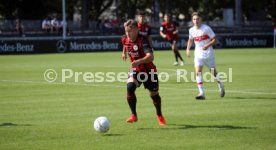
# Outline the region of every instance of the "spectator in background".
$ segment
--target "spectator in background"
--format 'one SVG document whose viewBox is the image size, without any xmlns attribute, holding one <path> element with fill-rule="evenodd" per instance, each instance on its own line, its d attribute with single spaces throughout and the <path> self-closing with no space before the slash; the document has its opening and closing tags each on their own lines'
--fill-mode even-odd
<svg viewBox="0 0 276 150">
<path fill-rule="evenodd" d="M 97 20 L 96 29 L 101 32 L 100 33 L 102 36 L 103 32 L 103 21 L 100 19 Z"/>
<path fill-rule="evenodd" d="M 116 16 L 111 19 L 111 24 L 113 29 L 113 33 L 111 34 L 115 34 L 118 33 L 120 28 L 119 29 L 120 24 L 119 26 L 119 21 Z"/>
<path fill-rule="evenodd" d="M 19 36 L 24 36 L 22 37 L 26 36 L 24 34 L 24 27 L 21 20 L 18 18 L 17 18 L 15 22 L 15 26 L 16 32 L 17 32 Z"/>
<path fill-rule="evenodd" d="M 108 35 L 112 34 L 113 27 L 112 26 L 112 25 L 108 19 L 105 19 L 103 25 L 103 33 L 106 34 L 110 34 Z"/>
<path fill-rule="evenodd" d="M 50 17 L 46 17 L 42 22 L 42 30 L 47 33 L 50 33 L 51 29 L 51 22 L 49 18 Z"/>
<path fill-rule="evenodd" d="M 58 18 L 53 18 L 51 21 L 51 31 L 54 33 L 58 33 L 60 27 L 59 23 L 60 24 L 58 20 L 56 19 Z"/>
<path fill-rule="evenodd" d="M 58 32 L 62 34 L 63 32 L 63 26 L 65 23 L 67 35 L 70 36 L 71 34 L 70 30 L 69 29 L 68 25 L 66 21 L 64 22 L 62 19 L 60 22 L 59 20 Z"/>
</svg>

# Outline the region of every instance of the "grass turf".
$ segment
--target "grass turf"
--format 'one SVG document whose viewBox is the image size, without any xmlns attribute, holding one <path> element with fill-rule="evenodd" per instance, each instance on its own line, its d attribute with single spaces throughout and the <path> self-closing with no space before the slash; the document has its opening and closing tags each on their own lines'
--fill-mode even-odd
<svg viewBox="0 0 276 150">
<path fill-rule="evenodd" d="M 195 82 L 176 82 L 176 69 L 186 69 L 189 73 L 193 71 L 193 59 L 185 57 L 186 65 L 182 67 L 172 66 L 173 56 L 170 51 L 155 51 L 155 62 L 159 72 L 166 72 L 170 74 L 169 81 L 160 83 L 160 94 L 162 98 L 163 112 L 167 122 L 166 126 L 160 127 L 156 121 L 155 110 L 146 90 L 142 87 L 137 89 L 137 96 L 138 100 L 137 109 L 139 117 L 139 122 L 132 124 L 127 124 L 124 120 L 131 114 L 126 101 L 126 86 L 124 82 L 98 82 L 88 83 L 83 80 L 81 74 L 78 78 L 79 82 L 75 83 L 75 78 L 67 79 L 65 83 L 61 82 L 61 68 L 71 69 L 75 72 L 127 72 L 130 63 L 121 61 L 121 53 L 117 52 L 95 53 L 81 53 L 59 54 L 0 56 L 0 149 L 57 149 L 61 150 L 74 149 L 82 150 L 93 149 L 141 149 L 145 150 L 162 149 L 264 149 L 276 149 L 276 81 L 275 77 L 276 55 L 275 49 L 232 49 L 223 50 L 217 49 L 216 53 L 217 69 L 228 74 L 230 68 L 232 68 L 232 82 L 225 82 L 226 97 L 222 99 L 217 91 L 216 83 L 204 83 L 207 99 L 203 101 L 197 101 L 193 98 L 197 93 L 197 88 Z M 92 127 L 92 123 L 97 116 L 107 116 L 111 122 L 111 130 L 105 134 L 98 134 Z M 56 82 L 49 83 L 44 80 L 44 71 L 50 68 L 55 69 L 58 74 Z"/>
</svg>

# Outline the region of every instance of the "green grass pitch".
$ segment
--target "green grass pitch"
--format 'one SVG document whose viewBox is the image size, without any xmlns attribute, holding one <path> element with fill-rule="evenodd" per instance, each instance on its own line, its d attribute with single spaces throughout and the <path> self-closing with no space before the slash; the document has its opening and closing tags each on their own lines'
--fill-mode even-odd
<svg viewBox="0 0 276 150">
<path fill-rule="evenodd" d="M 81 150 L 110 150 L 114 149 L 123 150 L 162 150 L 223 149 L 229 150 L 248 149 L 271 150 L 276 148 L 276 49 L 262 48 L 264 49 L 239 49 L 215 50 L 218 71 L 229 73 L 229 68 L 232 68 L 232 82 L 225 82 L 226 92 L 226 97 L 220 99 L 216 83 L 204 83 L 206 91 L 206 101 L 197 101 L 193 98 L 198 92 L 195 82 L 176 82 L 176 69 L 186 69 L 189 73 L 193 71 L 193 58 L 185 58 L 187 65 L 176 67 L 172 65 L 174 59 L 171 51 L 155 51 L 155 63 L 159 72 L 166 72 L 170 74 L 169 81 L 160 83 L 160 94 L 162 98 L 163 113 L 167 121 L 167 126 L 159 126 L 155 114 L 155 109 L 149 96 L 148 91 L 141 87 L 137 89 L 137 95 L 138 101 L 137 108 L 139 119 L 137 123 L 129 124 L 124 121 L 131 114 L 126 101 L 126 84 L 122 82 L 98 82 L 88 83 L 83 80 L 81 75 L 76 79 L 80 80 L 76 84 L 74 78 L 61 82 L 62 68 L 71 69 L 75 72 L 127 72 L 129 67 L 129 59 L 126 63 L 121 60 L 121 52 L 90 53 L 45 54 L 41 55 L 12 55 L 0 56 L 0 150 L 7 150 L 66 150 L 70 149 Z M 111 122 L 110 132 L 104 134 L 97 133 L 92 126 L 94 119 L 99 116 L 107 116 Z M 44 72 L 48 69 L 54 69 L 58 73 L 57 80 L 50 84 L 44 80 Z M 205 66 L 204 71 L 208 71 Z M 184 57 L 184 51 L 181 52 Z"/>
</svg>

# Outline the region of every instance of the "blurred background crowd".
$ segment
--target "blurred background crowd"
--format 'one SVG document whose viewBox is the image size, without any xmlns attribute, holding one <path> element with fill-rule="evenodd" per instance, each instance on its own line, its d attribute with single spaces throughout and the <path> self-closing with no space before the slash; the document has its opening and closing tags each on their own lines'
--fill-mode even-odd
<svg viewBox="0 0 276 150">
<path fill-rule="evenodd" d="M 49 0 L 0 0 L 0 37 L 19 36 L 25 37 L 28 36 L 59 36 L 62 32 L 63 24 L 67 25 L 67 32 L 68 36 L 73 35 L 119 35 L 123 34 L 122 24 L 127 19 L 136 17 L 137 10 L 145 10 L 147 13 L 147 21 L 151 24 L 153 34 L 158 34 L 160 25 L 164 14 L 168 13 L 172 15 L 174 21 L 178 22 L 180 34 L 186 34 L 189 26 L 191 26 L 191 19 L 190 14 L 194 11 L 199 11 L 204 16 L 204 20 L 214 28 L 217 33 L 246 32 L 271 32 L 275 23 L 276 13 L 275 0 L 214 0 L 145 0 L 66 0 L 66 22 L 62 22 L 62 0 L 55 1 Z"/>
</svg>

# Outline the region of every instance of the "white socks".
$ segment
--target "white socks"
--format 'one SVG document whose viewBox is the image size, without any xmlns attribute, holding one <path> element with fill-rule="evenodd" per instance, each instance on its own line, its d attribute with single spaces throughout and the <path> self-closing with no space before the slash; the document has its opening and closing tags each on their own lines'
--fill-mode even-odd
<svg viewBox="0 0 276 150">
<path fill-rule="evenodd" d="M 219 74 L 217 74 L 215 78 L 218 84 L 219 91 L 220 90 L 224 88 L 224 87 L 219 77 Z"/>
<path fill-rule="evenodd" d="M 204 95 L 204 91 L 203 84 L 202 76 L 201 75 L 197 75 L 196 77 L 197 85 L 199 90 L 199 94 L 202 95 Z"/>
</svg>

